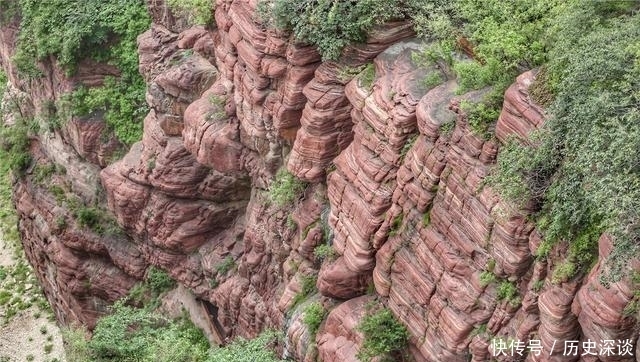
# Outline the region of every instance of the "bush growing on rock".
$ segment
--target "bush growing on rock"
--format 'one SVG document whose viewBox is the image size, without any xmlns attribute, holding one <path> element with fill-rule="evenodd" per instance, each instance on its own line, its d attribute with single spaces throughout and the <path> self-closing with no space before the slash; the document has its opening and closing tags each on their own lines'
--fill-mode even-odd
<svg viewBox="0 0 640 362">
<path fill-rule="evenodd" d="M 168 0 L 167 3 L 173 12 L 180 17 L 185 18 L 189 24 L 200 25 L 210 25 L 213 19 L 213 7 L 215 2 L 208 0 Z"/>
<path fill-rule="evenodd" d="M 264 22 L 271 26 L 292 31 L 297 39 L 316 45 L 324 59 L 337 59 L 345 46 L 366 40 L 367 32 L 375 26 L 391 19 L 402 17 L 402 8 L 397 1 L 389 0 L 364 0 L 355 2 L 326 0 L 315 1 L 307 0 L 302 1 L 282 0 L 262 0 L 260 4 L 259 11 Z"/>
<path fill-rule="evenodd" d="M 377 312 L 364 317 L 356 329 L 364 335 L 364 340 L 361 348 L 357 355 L 360 360 L 364 362 L 371 361 L 373 357 L 391 358 L 395 355 L 399 354 L 401 350 L 405 348 L 408 342 L 409 334 L 405 326 L 400 323 L 389 309 L 385 308 Z"/>
<path fill-rule="evenodd" d="M 246 340 L 242 338 L 238 338 L 226 347 L 213 350 L 206 362 L 242 362 L 249 361 L 272 362 L 284 362 L 284 360 L 279 359 L 271 347 L 279 338 L 278 334 L 268 331 L 251 340 Z"/>
<path fill-rule="evenodd" d="M 275 179 L 270 186 L 268 194 L 269 200 L 281 207 L 287 205 L 292 204 L 301 195 L 307 185 L 285 169 L 282 169 L 278 171 Z"/>
<path fill-rule="evenodd" d="M 327 313 L 326 309 L 322 305 L 320 302 L 314 302 L 305 307 L 303 321 L 307 326 L 310 332 L 314 339 L 317 332 L 319 328 Z"/>
<path fill-rule="evenodd" d="M 67 353 L 77 361 L 137 361 L 194 362 L 205 361 L 209 347 L 208 342 L 202 331 L 197 328 L 186 318 L 173 321 L 146 309 L 138 309 L 126 306 L 121 302 L 117 302 L 112 308 L 112 314 L 99 319 L 91 339 L 86 341 L 82 332 L 65 332 Z"/>
<path fill-rule="evenodd" d="M 108 125 L 120 141 L 126 144 L 131 144 L 139 140 L 142 134 L 142 119 L 147 112 L 145 97 L 145 83 L 138 71 L 137 36 L 149 28 L 150 19 L 143 1 L 115 0 L 104 1 L 98 0 L 51 0 L 47 1 L 29 0 L 19 0 L 16 11 L 19 12 L 21 21 L 18 45 L 13 61 L 24 76 L 34 79 L 42 75 L 37 63 L 53 55 L 58 63 L 70 76 L 76 71 L 80 61 L 86 58 L 116 66 L 119 72 L 118 78 L 106 77 L 103 86 L 92 88 L 80 87 L 71 94 L 68 104 L 71 108 L 71 113 L 76 116 L 86 116 L 96 112 L 104 112 L 104 117 Z"/>
<path fill-rule="evenodd" d="M 543 87 L 555 97 L 550 103 L 550 116 L 540 133 L 531 141 L 536 146 L 525 146 L 514 143 L 503 148 L 498 157 L 499 171 L 490 180 L 505 197 L 521 201 L 532 198 L 538 207 L 538 227 L 545 237 L 538 256 L 547 256 L 553 245 L 563 242 L 570 244 L 566 260 L 556 272 L 556 282 L 589 270 L 597 258 L 598 237 L 605 231 L 615 237 L 614 248 L 609 258 L 611 270 L 600 279 L 604 284 L 619 280 L 625 273 L 627 261 L 640 254 L 640 231 L 637 227 L 637 211 L 640 207 L 640 171 L 637 165 L 637 151 L 640 147 L 640 113 L 636 110 L 640 96 L 640 49 L 637 44 L 640 33 L 640 15 L 632 11 L 639 6 L 631 2 L 586 2 L 572 1 L 560 8 L 549 36 L 552 44 Z"/>
</svg>

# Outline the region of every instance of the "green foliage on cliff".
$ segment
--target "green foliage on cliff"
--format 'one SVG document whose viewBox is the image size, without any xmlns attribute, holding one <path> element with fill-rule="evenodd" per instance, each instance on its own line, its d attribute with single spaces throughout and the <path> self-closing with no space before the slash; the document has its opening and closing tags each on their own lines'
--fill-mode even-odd
<svg viewBox="0 0 640 362">
<path fill-rule="evenodd" d="M 148 271 L 146 279 L 149 286 L 152 291 L 158 295 L 172 289 L 176 286 L 176 283 L 167 272 L 158 268 L 152 266 Z"/>
<path fill-rule="evenodd" d="M 547 60 L 547 41 L 545 34 L 553 21 L 553 13 L 562 1 L 518 0 L 501 1 L 461 0 L 452 1 L 434 0 L 414 0 L 392 1 L 387 0 L 347 1 L 320 1 L 264 0 L 259 3 L 262 20 L 269 26 L 290 30 L 296 39 L 316 46 L 324 59 L 338 59 L 345 45 L 366 42 L 367 32 L 376 26 L 395 19 L 405 19 L 411 21 L 419 36 L 433 44 L 427 48 L 423 58 L 440 64 L 440 68 L 457 77 L 460 93 L 489 86 L 493 88 L 487 97 L 467 106 L 465 110 L 469 115 L 473 131 L 486 138 L 491 137 L 491 126 L 495 121 L 500 110 L 504 91 L 519 73 L 542 64 Z M 432 73 L 432 77 L 424 82 L 433 85 L 443 81 L 441 75 Z M 461 53 L 466 53 L 472 58 L 460 57 Z"/>
<path fill-rule="evenodd" d="M 357 355 L 360 360 L 366 362 L 370 361 L 375 357 L 379 356 L 386 360 L 397 360 L 392 358 L 396 354 L 407 346 L 409 334 L 405 326 L 398 321 L 390 310 L 385 308 L 375 313 L 365 316 L 356 328 L 364 335 L 364 340 L 361 348 Z"/>
<path fill-rule="evenodd" d="M 167 272 L 152 265 L 147 271 L 144 281 L 139 282 L 131 288 L 125 300 L 137 306 L 143 306 L 148 309 L 153 309 L 160 305 L 160 298 L 167 292 L 176 287 L 176 283 Z"/>
<path fill-rule="evenodd" d="M 117 222 L 109 211 L 102 206 L 98 205 L 85 205 L 77 199 L 73 197 L 66 200 L 70 210 L 77 221 L 79 226 L 90 229 L 99 235 L 120 235 L 124 232 L 117 223 Z"/>
<path fill-rule="evenodd" d="M 268 197 L 270 201 L 281 207 L 287 205 L 293 204 L 301 195 L 306 187 L 306 183 L 299 179 L 284 168 L 281 168 L 276 175 L 275 179 L 271 184 L 269 188 Z"/>
<path fill-rule="evenodd" d="M 149 28 L 150 20 L 144 2 L 140 0 L 111 0 L 107 1 L 93 0 L 53 0 L 49 1 L 27 0 L 18 0 L 21 19 L 18 46 L 13 60 L 23 75 L 33 78 L 41 76 L 41 72 L 37 65 L 38 62 L 55 61 L 70 75 L 74 74 L 79 64 L 83 59 L 88 58 L 115 66 L 120 73 L 113 77 L 106 77 L 103 87 L 87 88 L 80 88 L 72 94 L 72 114 L 78 116 L 84 116 L 94 112 L 103 112 L 107 123 L 123 143 L 130 144 L 140 139 L 142 131 L 142 118 L 147 112 L 144 96 L 145 84 L 138 71 L 138 65 L 136 37 Z"/>
<path fill-rule="evenodd" d="M 113 305 L 111 314 L 100 319 L 97 324 L 90 341 L 84 338 L 84 333 L 76 331 L 66 331 L 65 337 L 67 356 L 71 361 L 83 362 L 88 361 L 132 361 L 149 362 L 153 361 L 176 362 L 197 362 L 206 360 L 209 344 L 202 331 L 196 327 L 185 317 L 175 320 L 169 319 L 160 314 L 144 309 L 138 309 L 127 306 L 120 301 Z"/>
<path fill-rule="evenodd" d="M 310 339 L 315 340 L 315 336 L 319 328 L 326 316 L 328 312 L 322 305 L 320 302 L 315 302 L 310 304 L 305 307 L 303 321 L 308 328 L 310 333 L 313 337 Z"/>
<path fill-rule="evenodd" d="M 213 20 L 213 7 L 216 1 L 208 0 L 167 0 L 167 4 L 175 15 L 186 19 L 189 24 L 194 25 L 210 25 Z"/>
<path fill-rule="evenodd" d="M 516 200 L 534 199 L 539 207 L 538 224 L 545 237 L 544 249 L 538 254 L 543 254 L 555 243 L 566 240 L 570 245 L 567 259 L 556 274 L 556 281 L 566 280 L 578 272 L 589 269 L 597 254 L 597 240 L 603 230 L 615 236 L 615 248 L 610 258 L 612 271 L 602 279 L 605 283 L 617 279 L 624 274 L 625 263 L 640 252 L 640 229 L 636 226 L 640 207 L 640 168 L 637 161 L 640 144 L 640 55 L 640 15 L 629 11 L 634 4 L 629 2 L 588 2 L 572 1 L 558 8 L 555 25 L 548 37 L 553 41 L 549 51 L 550 59 L 546 66 L 549 73 L 547 87 L 556 96 L 549 109 L 551 115 L 544 128 L 533 140 L 533 146 L 523 146 L 513 143 L 504 148 L 499 157 L 499 172 L 492 180 L 506 196 Z"/>
<path fill-rule="evenodd" d="M 279 338 L 278 334 L 271 332 L 264 332 L 259 336 L 251 340 L 247 340 L 240 337 L 226 347 L 213 350 L 207 362 L 242 362 L 249 361 L 272 362 L 284 362 L 284 360 L 279 359 L 272 348 L 274 344 Z"/>
<path fill-rule="evenodd" d="M 5 165 L 12 171 L 14 175 L 21 176 L 26 169 L 31 163 L 31 156 L 29 152 L 29 129 L 26 121 L 22 119 L 18 119 L 11 125 L 0 125 L 0 153 L 2 154 L 0 162 Z"/>
<path fill-rule="evenodd" d="M 314 255 L 315 259 L 322 261 L 326 260 L 331 261 L 332 261 L 337 257 L 336 252 L 332 246 L 328 244 L 320 244 L 314 248 Z"/>
<path fill-rule="evenodd" d="M 395 18 L 403 17 L 403 7 L 395 0 L 363 0 L 355 2 L 349 1 L 315 0 L 294 1 L 290 0 L 264 0 L 259 3 L 259 11 L 263 20 L 267 25 L 282 29 L 291 30 L 296 38 L 317 46 L 324 59 L 337 59 L 344 47 L 350 44 L 366 41 L 367 31 L 371 30 L 374 26 Z"/>
<path fill-rule="evenodd" d="M 14 206 L 12 194 L 14 178 L 21 175 L 31 163 L 31 158 L 28 152 L 29 144 L 29 128 L 27 122 L 21 119 L 16 119 L 12 125 L 5 124 L 5 112 L 9 110 L 0 108 L 0 248 L 10 255 L 14 262 L 0 267 L 0 324 L 8 323 L 22 311 L 36 305 L 43 311 L 51 312 L 46 301 L 40 289 L 36 287 L 27 289 L 27 285 L 37 285 L 38 283 L 32 269 L 23 253 L 18 226 L 18 216 Z M 4 94 L 7 77 L 0 69 L 0 99 Z"/>
<path fill-rule="evenodd" d="M 108 361 L 119 362 L 240 362 L 247 361 L 281 362 L 271 348 L 278 338 L 274 332 L 265 332 L 253 340 L 237 339 L 226 347 L 211 348 L 203 332 L 190 322 L 186 315 L 174 320 L 170 319 L 159 313 L 144 309 L 139 309 L 124 305 L 121 301 L 112 306 L 111 314 L 101 318 L 98 322 L 91 338 L 87 340 L 85 334 L 82 330 L 67 329 L 63 334 L 67 359 L 71 362 L 104 362 Z"/>
</svg>

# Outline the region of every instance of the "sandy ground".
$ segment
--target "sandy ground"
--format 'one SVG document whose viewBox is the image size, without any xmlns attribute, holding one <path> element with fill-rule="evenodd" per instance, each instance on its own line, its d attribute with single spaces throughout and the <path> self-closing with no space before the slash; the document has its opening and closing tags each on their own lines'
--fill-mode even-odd
<svg viewBox="0 0 640 362">
<path fill-rule="evenodd" d="M 21 362 L 25 361 L 44 362 L 65 361 L 62 340 L 60 330 L 52 320 L 50 311 L 41 311 L 38 305 L 34 304 L 28 308 L 19 312 L 15 316 L 11 317 L 7 323 L 5 319 L 6 313 L 6 306 L 0 306 L 0 362 Z M 6 245 L 0 238 L 0 265 L 6 270 L 14 266 L 16 262 L 12 248 Z M 27 298 L 26 294 L 32 293 L 32 289 L 38 286 L 29 284 L 26 289 L 25 298 Z M 8 280 L 0 280 L 0 286 L 5 285 Z M 8 275 L 5 279 L 11 278 Z"/>
</svg>

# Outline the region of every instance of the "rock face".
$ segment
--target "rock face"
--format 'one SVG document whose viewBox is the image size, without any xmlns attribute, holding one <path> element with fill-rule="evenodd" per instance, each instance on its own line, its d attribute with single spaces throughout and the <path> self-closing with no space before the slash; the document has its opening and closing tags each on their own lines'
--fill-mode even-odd
<svg viewBox="0 0 640 362">
<path fill-rule="evenodd" d="M 38 167 L 56 164 L 65 168 L 44 185 L 34 168 L 16 182 L 14 194 L 24 246 L 61 324 L 79 322 L 92 327 L 109 304 L 125 295 L 151 265 L 167 271 L 180 285 L 195 320 L 211 322 L 212 340 L 223 343 L 236 336 L 253 337 L 269 327 L 284 331 L 288 341 L 284 353 L 300 361 L 354 361 L 364 338 L 356 327 L 372 305 L 388 307 L 410 332 L 408 352 L 413 361 L 485 361 L 489 360 L 576 361 L 581 356 L 562 356 L 564 342 L 638 340 L 638 321 L 622 313 L 634 295 L 629 277 L 605 287 L 598 281 L 613 240 L 605 234 L 600 239 L 599 262 L 588 275 L 556 284 L 551 276 L 564 251 L 558 246 L 546 261 L 533 257 L 542 240 L 527 212 L 503 201 L 485 181 L 494 166 L 500 145 L 513 136 L 525 143 L 530 132 L 543 126 L 545 114 L 526 93 L 536 74 L 524 72 L 506 92 L 503 111 L 495 127 L 496 138 L 486 140 L 473 132 L 459 106 L 462 99 L 479 97 L 478 92 L 457 96 L 455 79 L 431 88 L 422 80 L 440 70 L 415 64 L 412 55 L 425 45 L 413 39 L 408 23 L 392 23 L 373 31 L 367 43 L 347 48 L 337 62 L 322 62 L 315 49 L 259 24 L 254 0 L 218 0 L 215 4 L 215 28 L 191 27 L 173 15 L 161 1 L 148 1 L 153 27 L 139 37 L 140 70 L 147 83 L 147 101 L 151 109 L 144 121 L 144 135 L 119 162 L 109 162 L 118 141 L 101 137 L 105 123 L 100 119 L 72 119 L 63 129 L 40 133 L 31 143 Z M 47 99 L 57 99 L 80 83 L 95 85 L 114 70 L 104 65 L 87 64 L 70 80 L 51 62 L 39 65 L 51 71 L 41 80 L 22 82 L 8 61 L 15 46 L 16 25 L 2 28 L 0 57 L 13 85 L 26 95 L 25 107 L 34 114 Z M 78 205 L 75 194 L 88 204 L 104 201 L 123 232 L 96 233 L 77 221 Z M 268 192 L 280 167 L 309 184 L 285 206 L 272 201 Z M 301 319 L 306 300 L 317 300 L 331 310 L 314 339 Z M 540 341 L 543 352 L 496 356 L 495 341 Z M 329 245 L 334 255 L 321 263 L 313 253 L 317 246 Z M 633 361 L 633 356 L 598 356 L 603 361 Z M 374 73 L 372 85 L 365 80 L 372 68 Z M 509 287 L 514 292 L 506 297 L 501 289 Z M 485 283 L 489 273 L 495 281 Z"/>
</svg>

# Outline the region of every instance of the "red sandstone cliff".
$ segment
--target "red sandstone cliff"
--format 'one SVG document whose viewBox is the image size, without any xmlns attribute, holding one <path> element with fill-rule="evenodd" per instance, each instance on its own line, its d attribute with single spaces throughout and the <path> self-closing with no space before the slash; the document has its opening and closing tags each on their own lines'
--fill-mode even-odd
<svg viewBox="0 0 640 362">
<path fill-rule="evenodd" d="M 523 73 L 507 92 L 494 139 L 484 140 L 472 132 L 458 106 L 460 99 L 478 94 L 454 95 L 455 80 L 428 90 L 420 80 L 435 70 L 416 67 L 410 55 L 422 46 L 413 39 L 409 24 L 394 23 L 374 31 L 366 44 L 349 47 L 338 62 L 321 62 L 317 52 L 259 24 L 253 0 L 216 0 L 214 29 L 187 28 L 159 1 L 148 1 L 154 24 L 139 38 L 140 70 L 148 84 L 147 101 L 151 109 L 145 120 L 143 140 L 133 146 L 122 160 L 107 164 L 115 141 L 101 138 L 103 121 L 75 119 L 59 131 L 40 134 L 31 144 L 38 163 L 56 163 L 66 168 L 66 174 L 54 176 L 52 183 L 87 200 L 103 198 L 126 235 L 100 236 L 78 226 L 65 204 L 29 174 L 16 182 L 14 197 L 26 252 L 61 323 L 81 322 L 91 327 L 110 303 L 123 296 L 152 264 L 165 270 L 203 304 L 216 306 L 217 314 L 207 316 L 217 341 L 238 336 L 252 337 L 268 327 L 286 332 L 288 354 L 301 361 L 354 361 L 363 337 L 355 328 L 370 303 L 387 305 L 410 332 L 410 353 L 415 361 L 486 361 L 492 359 L 491 339 L 540 340 L 545 351 L 538 357 L 528 354 L 527 361 L 577 361 L 580 357 L 562 357 L 562 340 L 638 340 L 638 321 L 621 313 L 634 294 L 628 279 L 605 288 L 598 282 L 602 261 L 585 277 L 554 285 L 550 277 L 555 258 L 543 262 L 532 257 L 541 240 L 527 214 L 506 203 L 483 181 L 492 169 L 501 143 L 513 135 L 523 140 L 544 122 L 544 112 L 527 96 L 534 72 Z M 27 96 L 26 108 L 34 112 L 48 99 L 56 99 L 79 83 L 97 84 L 111 69 L 86 63 L 71 80 L 51 63 L 43 64 L 47 77 L 29 82 L 18 79 L 8 60 L 15 44 L 16 29 L 2 28 L 0 56 L 14 86 Z M 316 335 L 317 350 L 302 320 L 299 305 L 291 312 L 306 275 L 317 275 L 318 298 L 332 310 Z M 270 202 L 265 192 L 282 166 L 310 185 L 293 205 L 280 207 Z M 498 299 L 495 284 L 484 285 L 478 279 L 489 266 L 497 277 L 517 286 L 520 303 Z M 312 252 L 323 240 L 322 224 L 328 222 L 336 259 L 318 263 Z M 376 80 L 370 90 L 350 73 L 373 60 Z M 611 240 L 604 234 L 600 240 L 600 261 L 610 252 Z M 236 269 L 223 275 L 217 267 L 230 257 Z M 636 358 L 601 357 L 601 361 L 632 361 Z M 456 122 L 449 133 L 441 125 Z"/>
</svg>

